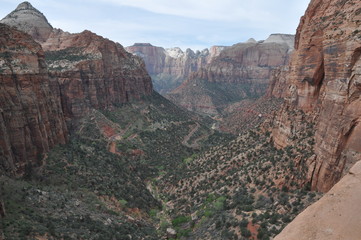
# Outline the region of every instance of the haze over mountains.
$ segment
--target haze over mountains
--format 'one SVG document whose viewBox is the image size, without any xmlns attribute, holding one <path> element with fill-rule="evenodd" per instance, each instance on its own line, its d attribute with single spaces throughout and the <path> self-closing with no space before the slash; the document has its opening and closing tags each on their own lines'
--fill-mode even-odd
<svg viewBox="0 0 361 240">
<path fill-rule="evenodd" d="M 130 52 L 143 58 L 157 90 L 177 105 L 184 107 L 189 110 L 199 113 L 214 115 L 222 114 L 223 110 L 232 103 L 246 99 L 256 99 L 265 94 L 272 71 L 278 67 L 285 66 L 288 62 L 289 55 L 293 49 L 294 36 L 285 34 L 273 34 L 267 40 L 256 42 L 253 38 L 244 43 L 239 43 L 232 46 L 214 46 L 208 49 L 194 53 L 191 49 L 187 49 L 185 53 L 180 48 L 165 49 L 147 44 L 136 44 L 125 49 Z"/>
<path fill-rule="evenodd" d="M 142 43 L 124 49 L 121 45 L 89 31 L 73 34 L 52 27 L 43 14 L 28 2 L 22 3 L 0 22 L 0 220 L 0 239 L 272 239 L 360 239 L 359 199 L 360 123 L 361 39 L 361 2 L 354 0 L 312 0 L 298 27 L 296 36 L 275 34 L 263 41 L 252 40 L 225 47 L 215 47 L 199 52 L 188 50 L 184 53 L 179 48 L 165 49 Z M 157 88 L 170 92 L 167 96 L 173 103 L 154 91 L 151 76 Z M 218 131 L 226 128 L 238 134 L 233 135 Z"/>
</svg>

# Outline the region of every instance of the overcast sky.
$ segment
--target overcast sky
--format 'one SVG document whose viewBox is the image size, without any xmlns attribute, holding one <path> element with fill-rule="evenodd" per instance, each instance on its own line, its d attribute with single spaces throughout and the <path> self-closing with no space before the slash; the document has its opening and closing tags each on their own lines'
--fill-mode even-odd
<svg viewBox="0 0 361 240">
<path fill-rule="evenodd" d="M 146 42 L 156 46 L 161 46 L 166 48 L 178 46 L 184 50 L 188 48 L 199 50 L 215 45 L 223 45 L 228 46 L 240 42 L 246 41 L 252 37 L 259 41 L 265 39 L 272 33 L 282 33 L 295 34 L 300 18 L 304 13 L 310 0 L 28 0 L 31 4 L 45 15 L 52 26 L 73 33 L 80 32 L 86 29 L 127 46 L 133 45 L 133 43 Z M 23 1 L 13 0 L 0 0 L 0 18 L 4 17 L 13 10 Z"/>
</svg>

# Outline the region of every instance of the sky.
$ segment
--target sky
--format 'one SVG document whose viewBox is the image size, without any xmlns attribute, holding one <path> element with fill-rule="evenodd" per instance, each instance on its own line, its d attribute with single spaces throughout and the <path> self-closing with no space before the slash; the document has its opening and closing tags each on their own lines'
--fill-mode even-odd
<svg viewBox="0 0 361 240">
<path fill-rule="evenodd" d="M 45 15 L 52 26 L 73 33 L 89 30 L 125 46 L 130 46 L 136 43 L 150 43 L 155 46 L 160 46 L 166 48 L 179 47 L 183 50 L 190 48 L 194 50 L 201 50 L 215 45 L 230 46 L 237 43 L 247 41 L 250 37 L 259 40 L 263 40 L 273 33 L 295 34 L 300 18 L 304 13 L 310 0 L 60 0 L 28 0 L 31 4 Z M 0 0 L 0 18 L 4 17 L 13 10 L 23 1 L 13 0 Z"/>
</svg>

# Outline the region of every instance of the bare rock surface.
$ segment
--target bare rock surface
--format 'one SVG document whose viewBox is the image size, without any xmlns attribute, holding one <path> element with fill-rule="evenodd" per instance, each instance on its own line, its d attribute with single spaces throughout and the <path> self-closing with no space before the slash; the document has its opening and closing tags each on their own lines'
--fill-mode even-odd
<svg viewBox="0 0 361 240">
<path fill-rule="evenodd" d="M 53 28 L 49 23 L 46 18 L 40 11 L 36 9 L 28 2 L 24 2 L 19 4 L 17 8 L 0 21 L 2 23 L 11 26 L 15 27 L 19 30 L 29 33 L 35 40 L 39 42 L 43 42 L 47 39 L 51 32 Z"/>
<path fill-rule="evenodd" d="M 31 36 L 1 23 L 0 25 L 0 119 L 0 169 L 8 173 L 13 174 L 24 173 L 26 166 L 35 165 L 41 165 L 42 161 L 42 155 L 57 144 L 66 142 L 67 134 L 67 129 L 65 123 L 60 101 L 59 89 L 56 81 L 49 78 L 44 57 L 44 53 L 40 45 L 33 40 Z"/>
<path fill-rule="evenodd" d="M 349 173 L 345 176 L 327 193 L 318 201 L 306 209 L 291 222 L 279 235 L 275 237 L 275 240 L 307 240 L 311 239 L 324 240 L 341 240 L 345 239 L 350 240 L 359 240 L 361 235 L 361 230 L 360 226 L 361 222 L 361 204 L 360 206 L 361 198 L 361 161 L 359 161 L 350 169 Z"/>
<path fill-rule="evenodd" d="M 278 73 L 280 82 L 272 84 L 274 94 L 284 95 L 287 101 L 286 105 L 277 117 L 273 133 L 275 144 L 283 148 L 291 143 L 292 135 L 297 124 L 287 112 L 297 109 L 301 109 L 313 118 L 316 126 L 316 141 L 315 148 L 316 158 L 310 163 L 311 173 L 312 189 L 326 192 L 336 183 L 361 156 L 361 147 L 359 139 L 361 131 L 360 121 L 361 117 L 360 103 L 361 61 L 361 1 L 326 0 L 328 1 L 313 0 L 302 18 L 296 34 L 295 49 L 288 70 L 284 73 Z M 280 94 L 280 88 L 287 92 Z M 282 82 L 287 83 L 282 87 Z"/>
</svg>

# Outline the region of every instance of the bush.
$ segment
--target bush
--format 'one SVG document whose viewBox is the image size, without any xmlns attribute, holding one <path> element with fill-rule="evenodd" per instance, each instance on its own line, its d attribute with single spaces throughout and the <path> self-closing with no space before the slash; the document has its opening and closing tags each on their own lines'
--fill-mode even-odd
<svg viewBox="0 0 361 240">
<path fill-rule="evenodd" d="M 180 215 L 182 216 L 179 216 L 172 220 L 172 225 L 175 227 L 177 227 L 181 225 L 190 221 L 191 219 L 191 217 L 190 216 L 186 216 Z"/>
</svg>

